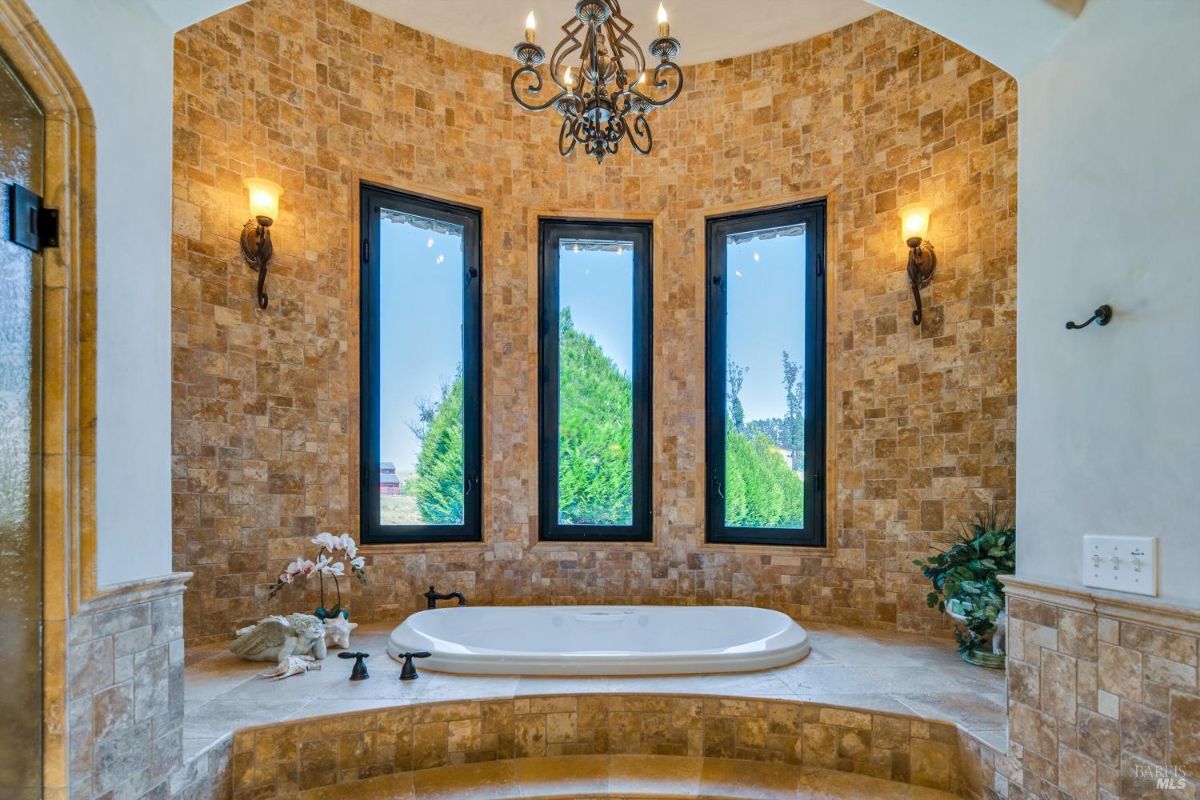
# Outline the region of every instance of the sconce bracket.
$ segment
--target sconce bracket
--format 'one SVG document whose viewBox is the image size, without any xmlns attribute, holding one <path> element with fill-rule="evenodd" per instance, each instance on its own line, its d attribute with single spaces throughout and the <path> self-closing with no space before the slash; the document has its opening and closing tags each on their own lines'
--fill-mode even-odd
<svg viewBox="0 0 1200 800">
<path fill-rule="evenodd" d="M 258 272 L 257 299 L 260 309 L 267 309 L 269 299 L 265 289 L 265 283 L 268 265 L 274 253 L 269 230 L 271 219 L 259 217 L 247 221 L 243 229 L 240 240 L 242 254 L 248 265 Z"/>
<path fill-rule="evenodd" d="M 912 317 L 914 325 L 920 325 L 923 318 L 922 302 L 920 290 L 927 287 L 931 284 L 936 265 L 936 254 L 931 243 L 915 237 L 907 241 L 910 251 L 907 271 L 911 288 L 914 296 L 915 308 Z"/>
</svg>

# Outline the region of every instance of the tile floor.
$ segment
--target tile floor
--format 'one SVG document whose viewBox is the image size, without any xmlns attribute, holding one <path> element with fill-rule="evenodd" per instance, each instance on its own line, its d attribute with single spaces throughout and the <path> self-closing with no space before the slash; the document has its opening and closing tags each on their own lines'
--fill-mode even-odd
<svg viewBox="0 0 1200 800">
<path fill-rule="evenodd" d="M 934 638 L 867 629 L 805 624 L 811 635 L 812 654 L 796 664 L 756 673 L 661 677 L 550 677 L 464 676 L 423 670 L 419 681 L 399 682 L 400 665 L 386 656 L 385 645 L 391 625 L 361 625 L 354 633 L 352 648 L 372 653 L 367 662 L 372 677 L 366 681 L 349 683 L 350 661 L 336 658 L 336 650 L 321 663 L 322 669 L 278 682 L 256 677 L 268 665 L 243 662 L 218 645 L 189 650 L 185 679 L 184 757 L 190 759 L 239 728 L 318 715 L 434 701 L 600 692 L 702 694 L 791 699 L 907 714 L 952 722 L 1003 752 L 1005 748 L 1005 673 L 962 663 L 951 637 Z"/>
</svg>

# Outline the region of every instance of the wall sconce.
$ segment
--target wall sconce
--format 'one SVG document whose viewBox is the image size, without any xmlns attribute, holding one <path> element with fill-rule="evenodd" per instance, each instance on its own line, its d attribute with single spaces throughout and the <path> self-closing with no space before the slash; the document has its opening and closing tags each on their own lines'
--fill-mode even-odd
<svg viewBox="0 0 1200 800">
<path fill-rule="evenodd" d="M 913 203 L 902 208 L 899 213 L 902 221 L 902 232 L 907 245 L 910 249 L 907 271 L 915 302 L 915 309 L 912 316 L 914 325 L 920 325 L 923 317 L 920 290 L 930 285 L 936 264 L 936 257 L 933 247 L 926 239 L 931 211 L 929 206 L 919 203 Z"/>
<path fill-rule="evenodd" d="M 268 305 L 268 296 L 264 290 L 268 264 L 272 257 L 273 251 L 269 228 L 278 219 L 279 209 L 279 199 L 283 192 L 282 187 L 271 181 L 258 178 L 250 178 L 243 181 L 248 193 L 251 219 L 247 221 L 243 229 L 240 242 L 242 254 L 249 266 L 258 272 L 257 297 L 259 309 L 266 309 Z"/>
</svg>

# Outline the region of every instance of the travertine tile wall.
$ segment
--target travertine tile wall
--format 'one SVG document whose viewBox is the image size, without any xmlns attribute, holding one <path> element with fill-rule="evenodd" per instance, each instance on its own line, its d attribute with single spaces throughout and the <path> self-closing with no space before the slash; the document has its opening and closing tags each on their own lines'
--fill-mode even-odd
<svg viewBox="0 0 1200 800">
<path fill-rule="evenodd" d="M 1194 611 L 1168 610 L 1108 595 L 1098 598 L 1083 591 L 1050 589 L 1033 585 L 1009 585 L 1008 661 L 1009 749 L 1007 755 L 979 748 L 963 753 L 968 772 L 977 774 L 982 797 L 1018 800 L 1140 800 L 1144 798 L 1200 799 L 1200 690 L 1197 683 L 1199 616 Z"/>
<path fill-rule="evenodd" d="M 557 156 L 555 119 L 520 111 L 508 96 L 509 60 L 450 45 L 337 0 L 255 0 L 179 33 L 176 43 L 174 263 L 174 554 L 177 568 L 195 572 L 185 611 L 188 642 L 227 637 L 233 627 L 279 609 L 311 606 L 311 596 L 267 603 L 264 586 L 317 529 L 357 532 L 357 281 L 354 252 L 358 179 L 471 198 L 484 209 L 485 481 L 484 544 L 371 551 L 371 585 L 352 599 L 356 617 L 391 619 L 416 608 L 426 585 L 461 589 L 476 602 L 579 602 L 749 603 L 779 608 L 796 616 L 918 629 L 944 624 L 924 608 L 922 580 L 908 563 L 939 535 L 990 500 L 1011 505 L 1014 472 L 1016 87 L 1012 78 L 944 39 L 885 12 L 794 46 L 687 69 L 688 91 L 654 118 L 656 151 L 647 159 L 624 153 L 602 165 Z M 703 215 L 707 209 L 824 195 L 830 199 L 830 549 L 822 552 L 703 545 Z M 658 215 L 661 233 L 655 268 L 654 545 L 536 545 L 536 278 L 530 243 L 534 211 L 596 211 Z M 239 258 L 237 238 L 246 216 L 241 180 L 253 174 L 277 180 L 286 188 L 265 312 L 253 305 L 254 275 Z M 896 208 L 919 198 L 935 206 L 931 233 L 940 261 L 923 327 L 912 327 Z"/>
<path fill-rule="evenodd" d="M 506 759 L 564 755 L 625 754 L 686 756 L 782 762 L 858 773 L 894 781 L 948 790 L 959 786 L 957 731 L 951 724 L 788 701 L 645 695 L 573 695 L 442 703 L 360 712 L 246 730 L 234 735 L 232 770 L 233 798 L 262 800 L 407 771 Z"/>
<path fill-rule="evenodd" d="M 67 651 L 68 676 L 67 719 L 69 764 L 69 795 L 72 799 L 169 797 L 171 777 L 181 767 L 183 755 L 183 674 L 184 662 L 182 581 L 168 579 L 151 586 L 113 593 L 70 618 Z"/>
</svg>

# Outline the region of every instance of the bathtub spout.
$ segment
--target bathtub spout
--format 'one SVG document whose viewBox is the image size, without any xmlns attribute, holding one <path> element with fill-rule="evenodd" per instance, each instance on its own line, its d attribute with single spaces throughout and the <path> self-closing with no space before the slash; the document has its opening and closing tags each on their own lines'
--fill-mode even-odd
<svg viewBox="0 0 1200 800">
<path fill-rule="evenodd" d="M 469 605 L 463 593 L 457 591 L 446 594 L 441 594 L 436 591 L 434 586 L 431 585 L 428 592 L 424 593 L 427 603 L 427 609 L 436 609 L 438 601 L 443 600 L 457 599 L 459 607 Z"/>
</svg>

